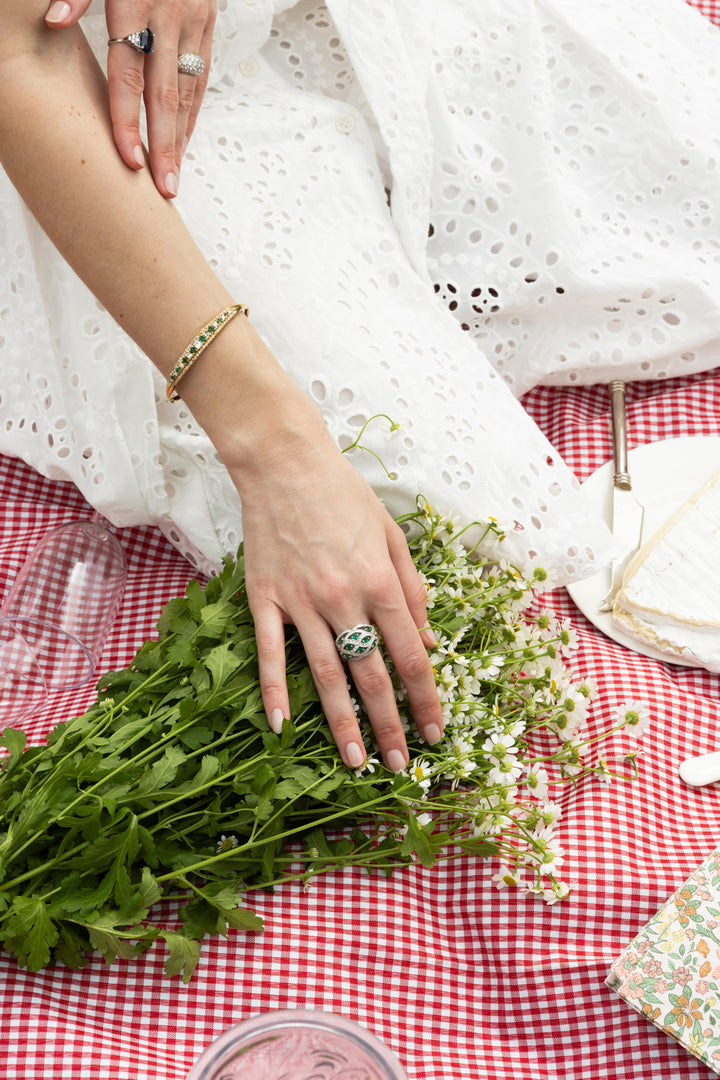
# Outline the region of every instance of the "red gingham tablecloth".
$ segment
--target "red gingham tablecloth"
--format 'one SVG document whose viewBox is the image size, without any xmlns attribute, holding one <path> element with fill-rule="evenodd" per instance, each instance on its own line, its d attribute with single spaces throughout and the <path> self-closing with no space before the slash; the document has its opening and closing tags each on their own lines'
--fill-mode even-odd
<svg viewBox="0 0 720 1080">
<path fill-rule="evenodd" d="M 578 883 L 569 897 L 551 908 L 491 883 L 494 865 L 469 858 L 427 870 L 416 866 L 386 881 L 350 870 L 320 878 L 308 890 L 292 883 L 269 895 L 252 894 L 252 905 L 266 920 L 266 932 L 205 943 L 203 957 L 190 986 L 165 979 L 160 945 L 138 959 L 107 966 L 98 956 L 79 973 L 59 967 L 34 974 L 19 970 L 11 958 L 0 952 L 0 1076 L 38 1080 L 181 1080 L 204 1046 L 230 1024 L 267 1009 L 306 1007 L 338 1012 L 366 1024 L 392 1047 L 413 1080 L 519 1080 L 528 1077 L 569 1080 L 698 1079 L 715 1075 L 621 1002 L 603 983 L 611 962 L 670 894 L 720 841 L 720 789 L 687 789 L 676 772 L 680 760 L 718 747 L 719 676 L 644 659 L 603 637 L 581 616 L 564 590 L 554 592 L 551 607 L 573 618 L 581 641 L 573 669 L 596 678 L 601 692 L 592 712 L 597 724 L 608 725 L 614 705 L 627 699 L 651 702 L 654 724 L 644 738 L 639 781 L 607 785 L 588 780 L 567 795 L 559 842 L 567 851 L 563 877 Z M 129 580 L 123 607 L 103 659 L 103 666 L 125 665 L 152 630 L 163 601 L 182 592 L 192 571 L 155 530 L 141 528 L 118 531 L 129 562 Z M 48 528 L 90 512 L 74 488 L 45 480 L 17 461 L 0 458 L 0 594 L 4 593 L 28 551 Z M 684 435 L 715 435 L 720 414 L 720 373 L 628 387 L 631 446 Z M 525 400 L 528 408 L 582 479 L 610 456 L 609 398 L 605 387 L 535 391 Z M 29 730 L 32 741 L 40 741 L 51 724 L 82 709 L 94 695 L 88 689 L 56 695 Z"/>
<path fill-rule="evenodd" d="M 600 691 L 592 715 L 599 725 L 608 725 L 614 704 L 643 699 L 652 705 L 653 725 L 642 742 L 641 778 L 632 784 L 584 782 L 566 797 L 559 841 L 567 852 L 562 876 L 577 883 L 570 897 L 552 907 L 493 885 L 494 865 L 469 858 L 426 870 L 417 866 L 385 880 L 349 870 L 320 878 L 305 891 L 295 883 L 252 898 L 252 905 L 266 920 L 265 934 L 230 933 L 229 939 L 205 943 L 200 966 L 188 987 L 163 976 L 164 951 L 159 945 L 138 959 L 107 965 L 97 956 L 79 973 L 60 966 L 35 974 L 19 970 L 12 958 L 0 952 L 0 1076 L 21 1080 L 182 1080 L 205 1045 L 231 1024 L 270 1008 L 316 1008 L 341 1013 L 369 1027 L 395 1051 L 412 1080 L 631 1080 L 701 1080 L 716 1075 L 623 1003 L 604 983 L 611 962 L 672 892 L 720 841 L 720 788 L 687 789 L 676 772 L 683 758 L 718 748 L 719 676 L 651 661 L 606 639 L 581 616 L 564 590 L 557 590 L 549 607 L 574 619 L 580 642 L 573 669 L 596 678 Z M 125 601 L 101 663 L 105 668 L 126 665 L 153 628 L 163 602 L 183 591 L 192 570 L 155 530 L 139 527 L 118 532 L 130 565 Z M 16 460 L 0 459 L 0 597 L 4 594 L 30 548 L 51 527 L 91 513 L 75 488 L 45 480 Z M 718 435 L 720 371 L 701 376 L 628 387 L 631 446 L 686 435 Z M 608 395 L 604 388 L 538 389 L 527 397 L 526 406 L 581 480 L 611 457 Z M 28 733 L 39 742 L 52 724 L 86 708 L 94 693 L 87 689 L 54 696 Z M 697 6 L 717 20 L 720 6 L 706 0 Z"/>
</svg>

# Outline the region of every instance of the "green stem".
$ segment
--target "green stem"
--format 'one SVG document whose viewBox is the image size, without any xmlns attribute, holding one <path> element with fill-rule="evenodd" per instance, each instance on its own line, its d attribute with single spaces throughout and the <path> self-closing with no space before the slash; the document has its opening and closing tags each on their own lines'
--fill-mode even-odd
<svg viewBox="0 0 720 1080">
<path fill-rule="evenodd" d="M 287 840 L 293 837 L 300 838 L 308 829 L 301 827 L 263 837 L 257 837 L 251 842 L 247 842 L 222 854 L 206 857 L 189 866 L 182 867 L 181 871 L 170 872 L 156 877 L 155 881 L 162 882 L 174 880 L 178 877 L 178 873 L 187 874 L 197 873 L 231 855 L 236 856 L 251 848 L 260 847 L 270 843 L 282 840 Z M 316 828 L 330 824 L 348 814 L 348 807 L 325 816 L 314 820 L 311 827 Z M 388 800 L 389 795 L 382 795 L 378 799 L 370 800 L 361 807 L 353 808 L 353 812 L 364 813 Z"/>
</svg>

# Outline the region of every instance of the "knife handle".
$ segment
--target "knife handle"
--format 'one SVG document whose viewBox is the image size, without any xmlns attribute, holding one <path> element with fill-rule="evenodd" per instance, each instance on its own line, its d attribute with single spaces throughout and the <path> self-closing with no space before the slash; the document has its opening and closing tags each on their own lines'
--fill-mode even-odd
<svg viewBox="0 0 720 1080">
<path fill-rule="evenodd" d="M 622 490 L 632 490 L 632 484 L 628 469 L 627 450 L 627 425 L 626 420 L 625 397 L 626 384 L 622 379 L 611 380 L 610 386 L 612 409 L 613 452 L 615 472 L 613 479 L 613 486 Z"/>
</svg>

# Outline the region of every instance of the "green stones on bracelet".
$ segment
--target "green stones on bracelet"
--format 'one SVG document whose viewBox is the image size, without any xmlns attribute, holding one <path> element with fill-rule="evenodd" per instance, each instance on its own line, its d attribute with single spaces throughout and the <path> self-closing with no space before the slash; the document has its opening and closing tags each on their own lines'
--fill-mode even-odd
<svg viewBox="0 0 720 1080">
<path fill-rule="evenodd" d="M 236 315 L 240 313 L 247 317 L 249 313 L 248 305 L 243 304 L 227 306 L 215 316 L 210 322 L 203 326 L 181 355 L 168 377 L 166 388 L 166 397 L 168 401 L 176 401 L 180 399 L 176 388 L 182 378 L 214 338 Z"/>
</svg>

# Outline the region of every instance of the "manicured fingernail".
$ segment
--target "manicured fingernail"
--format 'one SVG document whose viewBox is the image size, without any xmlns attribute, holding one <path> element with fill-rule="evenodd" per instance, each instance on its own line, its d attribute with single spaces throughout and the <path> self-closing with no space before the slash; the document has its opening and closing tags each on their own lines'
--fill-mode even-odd
<svg viewBox="0 0 720 1080">
<path fill-rule="evenodd" d="M 282 730 L 284 716 L 282 710 L 279 708 L 274 708 L 269 718 L 269 724 L 271 728 L 275 733 L 280 734 Z"/>
<path fill-rule="evenodd" d="M 135 160 L 139 166 L 143 167 L 145 163 L 144 155 L 142 149 L 141 145 L 136 145 L 133 149 L 133 156 Z"/>
<path fill-rule="evenodd" d="M 422 734 L 425 741 L 431 744 L 436 744 L 441 740 L 442 733 L 438 725 L 434 724 L 431 724 L 422 730 Z"/>
<path fill-rule="evenodd" d="M 176 172 L 169 172 L 165 179 L 165 185 L 169 193 L 174 196 L 178 194 L 178 180 Z"/>
<path fill-rule="evenodd" d="M 45 21 L 51 23 L 56 23 L 64 21 L 71 12 L 70 4 L 61 0 L 57 0 L 51 6 L 45 16 Z"/>
<path fill-rule="evenodd" d="M 437 645 L 437 639 L 432 629 L 426 627 L 421 633 L 421 638 L 426 647 L 431 648 L 435 648 Z"/>
<path fill-rule="evenodd" d="M 349 742 L 345 748 L 345 759 L 348 765 L 353 768 L 359 768 L 363 763 L 365 759 L 365 755 L 361 747 L 356 742 Z"/>
<path fill-rule="evenodd" d="M 396 749 L 392 749 L 386 756 L 386 762 L 389 769 L 393 772 L 397 773 L 403 771 L 405 768 L 405 760 L 402 752 Z"/>
</svg>

